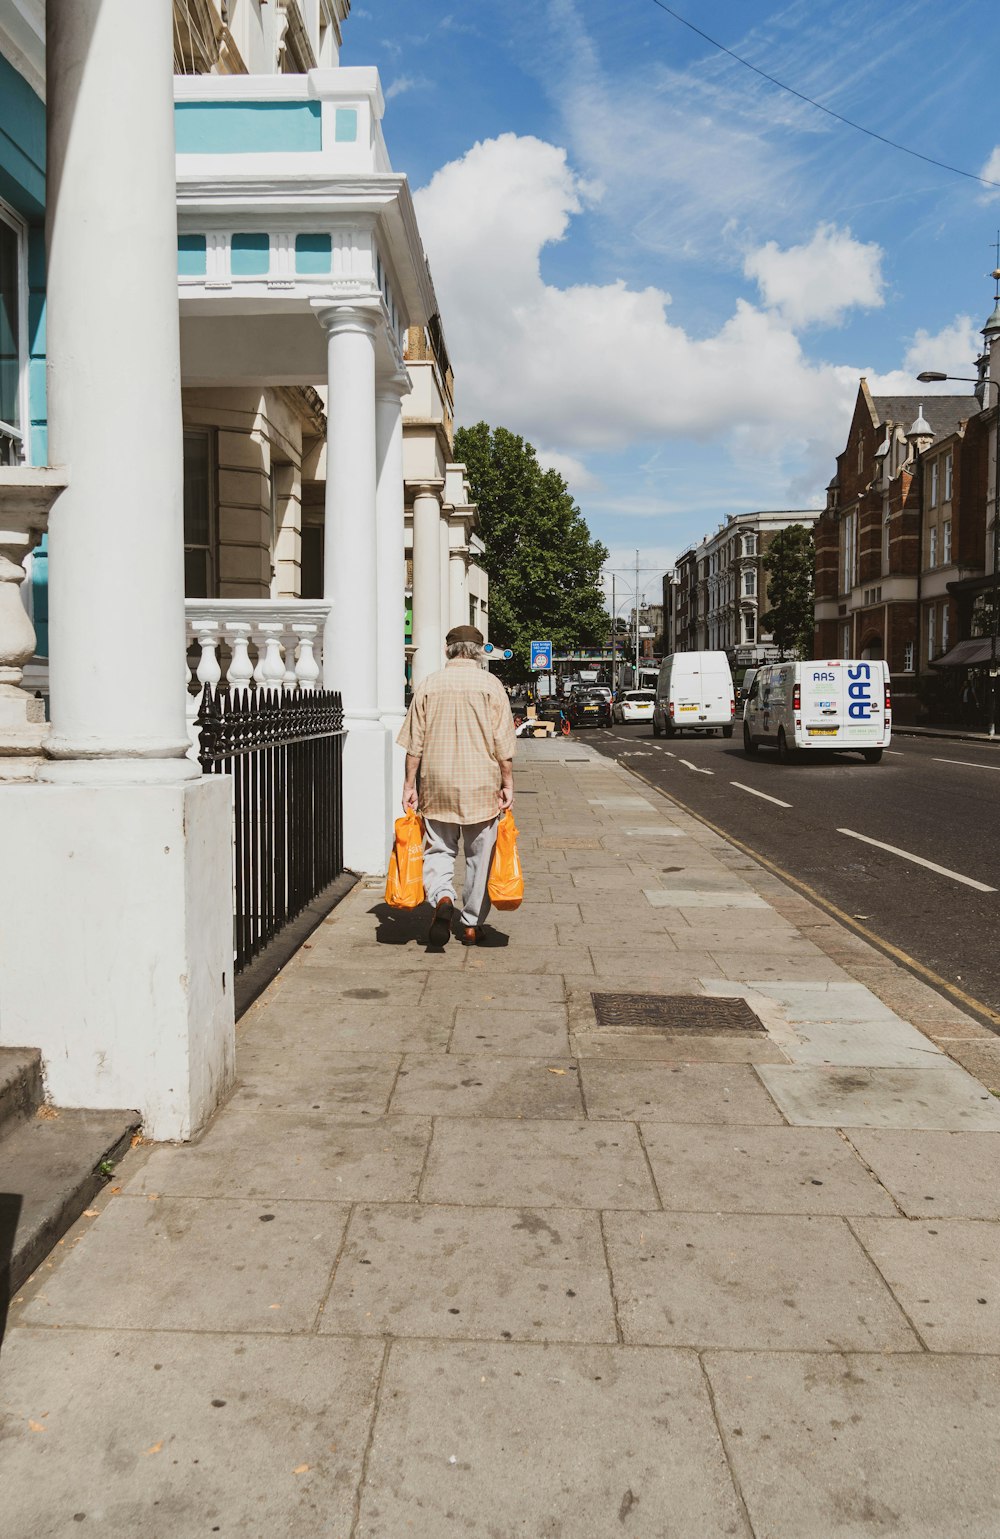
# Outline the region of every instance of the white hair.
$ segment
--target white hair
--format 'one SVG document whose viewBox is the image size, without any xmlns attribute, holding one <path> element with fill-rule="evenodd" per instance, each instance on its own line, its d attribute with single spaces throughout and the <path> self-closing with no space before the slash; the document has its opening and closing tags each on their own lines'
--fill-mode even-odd
<svg viewBox="0 0 1000 1539">
<path fill-rule="evenodd" d="M 448 660 L 465 659 L 481 663 L 485 656 L 483 646 L 479 643 L 464 640 L 446 643 L 445 652 Z"/>
</svg>

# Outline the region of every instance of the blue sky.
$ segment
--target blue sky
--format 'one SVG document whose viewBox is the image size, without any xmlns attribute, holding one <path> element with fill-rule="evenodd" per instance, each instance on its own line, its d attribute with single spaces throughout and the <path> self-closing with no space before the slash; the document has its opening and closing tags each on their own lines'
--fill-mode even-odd
<svg viewBox="0 0 1000 1539">
<path fill-rule="evenodd" d="M 387 99 L 385 132 L 394 166 L 411 180 L 456 372 L 459 421 L 487 420 L 522 433 L 564 474 L 592 529 L 612 549 L 612 566 L 628 566 L 639 546 L 648 587 L 681 550 L 739 510 L 819 506 L 846 435 L 860 373 L 878 392 L 922 392 L 913 375 L 924 367 L 969 374 L 990 308 L 1000 191 L 921 163 L 839 124 L 748 72 L 646 0 L 357 0 L 345 26 L 342 64 L 377 64 Z M 950 164 L 1000 180 L 1000 128 L 990 5 L 984 0 L 899 0 L 880 8 L 865 0 L 671 0 L 672 7 L 758 67 L 875 131 Z"/>
</svg>

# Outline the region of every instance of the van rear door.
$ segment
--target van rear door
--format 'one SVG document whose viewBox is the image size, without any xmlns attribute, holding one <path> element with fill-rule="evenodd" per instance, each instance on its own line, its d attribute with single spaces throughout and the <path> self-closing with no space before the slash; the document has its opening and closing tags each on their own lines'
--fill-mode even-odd
<svg viewBox="0 0 1000 1539">
<path fill-rule="evenodd" d="M 883 743 L 885 734 L 884 711 L 884 665 L 881 660 L 829 660 L 801 665 L 801 709 L 797 716 L 803 725 L 796 735 L 802 745 L 861 748 Z"/>
</svg>

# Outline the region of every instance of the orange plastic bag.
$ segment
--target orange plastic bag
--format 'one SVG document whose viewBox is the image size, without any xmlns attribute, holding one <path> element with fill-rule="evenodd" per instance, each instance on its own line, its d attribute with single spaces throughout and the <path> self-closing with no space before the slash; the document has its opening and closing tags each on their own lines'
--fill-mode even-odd
<svg viewBox="0 0 1000 1539">
<path fill-rule="evenodd" d="M 413 909 L 424 901 L 423 868 L 423 821 L 416 812 L 411 809 L 395 822 L 395 841 L 390 857 L 384 900 L 391 907 L 401 909 Z"/>
<path fill-rule="evenodd" d="M 491 902 L 498 910 L 514 910 L 520 906 L 524 895 L 524 879 L 516 843 L 517 831 L 512 812 L 508 809 L 500 817 L 488 884 L 488 894 Z"/>
</svg>

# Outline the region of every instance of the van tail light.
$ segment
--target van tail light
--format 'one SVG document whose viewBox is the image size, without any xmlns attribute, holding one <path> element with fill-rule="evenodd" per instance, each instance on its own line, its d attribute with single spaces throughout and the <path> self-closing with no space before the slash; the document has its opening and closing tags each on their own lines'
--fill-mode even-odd
<svg viewBox="0 0 1000 1539">
<path fill-rule="evenodd" d="M 675 707 L 674 702 L 670 701 L 668 705 L 668 712 L 671 718 L 675 713 Z"/>
<path fill-rule="evenodd" d="M 735 700 L 731 698 L 730 703 L 730 713 L 731 717 L 735 715 Z"/>
<path fill-rule="evenodd" d="M 889 682 L 886 681 L 884 689 L 884 705 L 885 713 L 888 714 L 891 712 L 891 688 Z"/>
<path fill-rule="evenodd" d="M 792 704 L 794 713 L 801 710 L 801 688 L 799 684 L 793 685 L 793 699 Z"/>
</svg>

